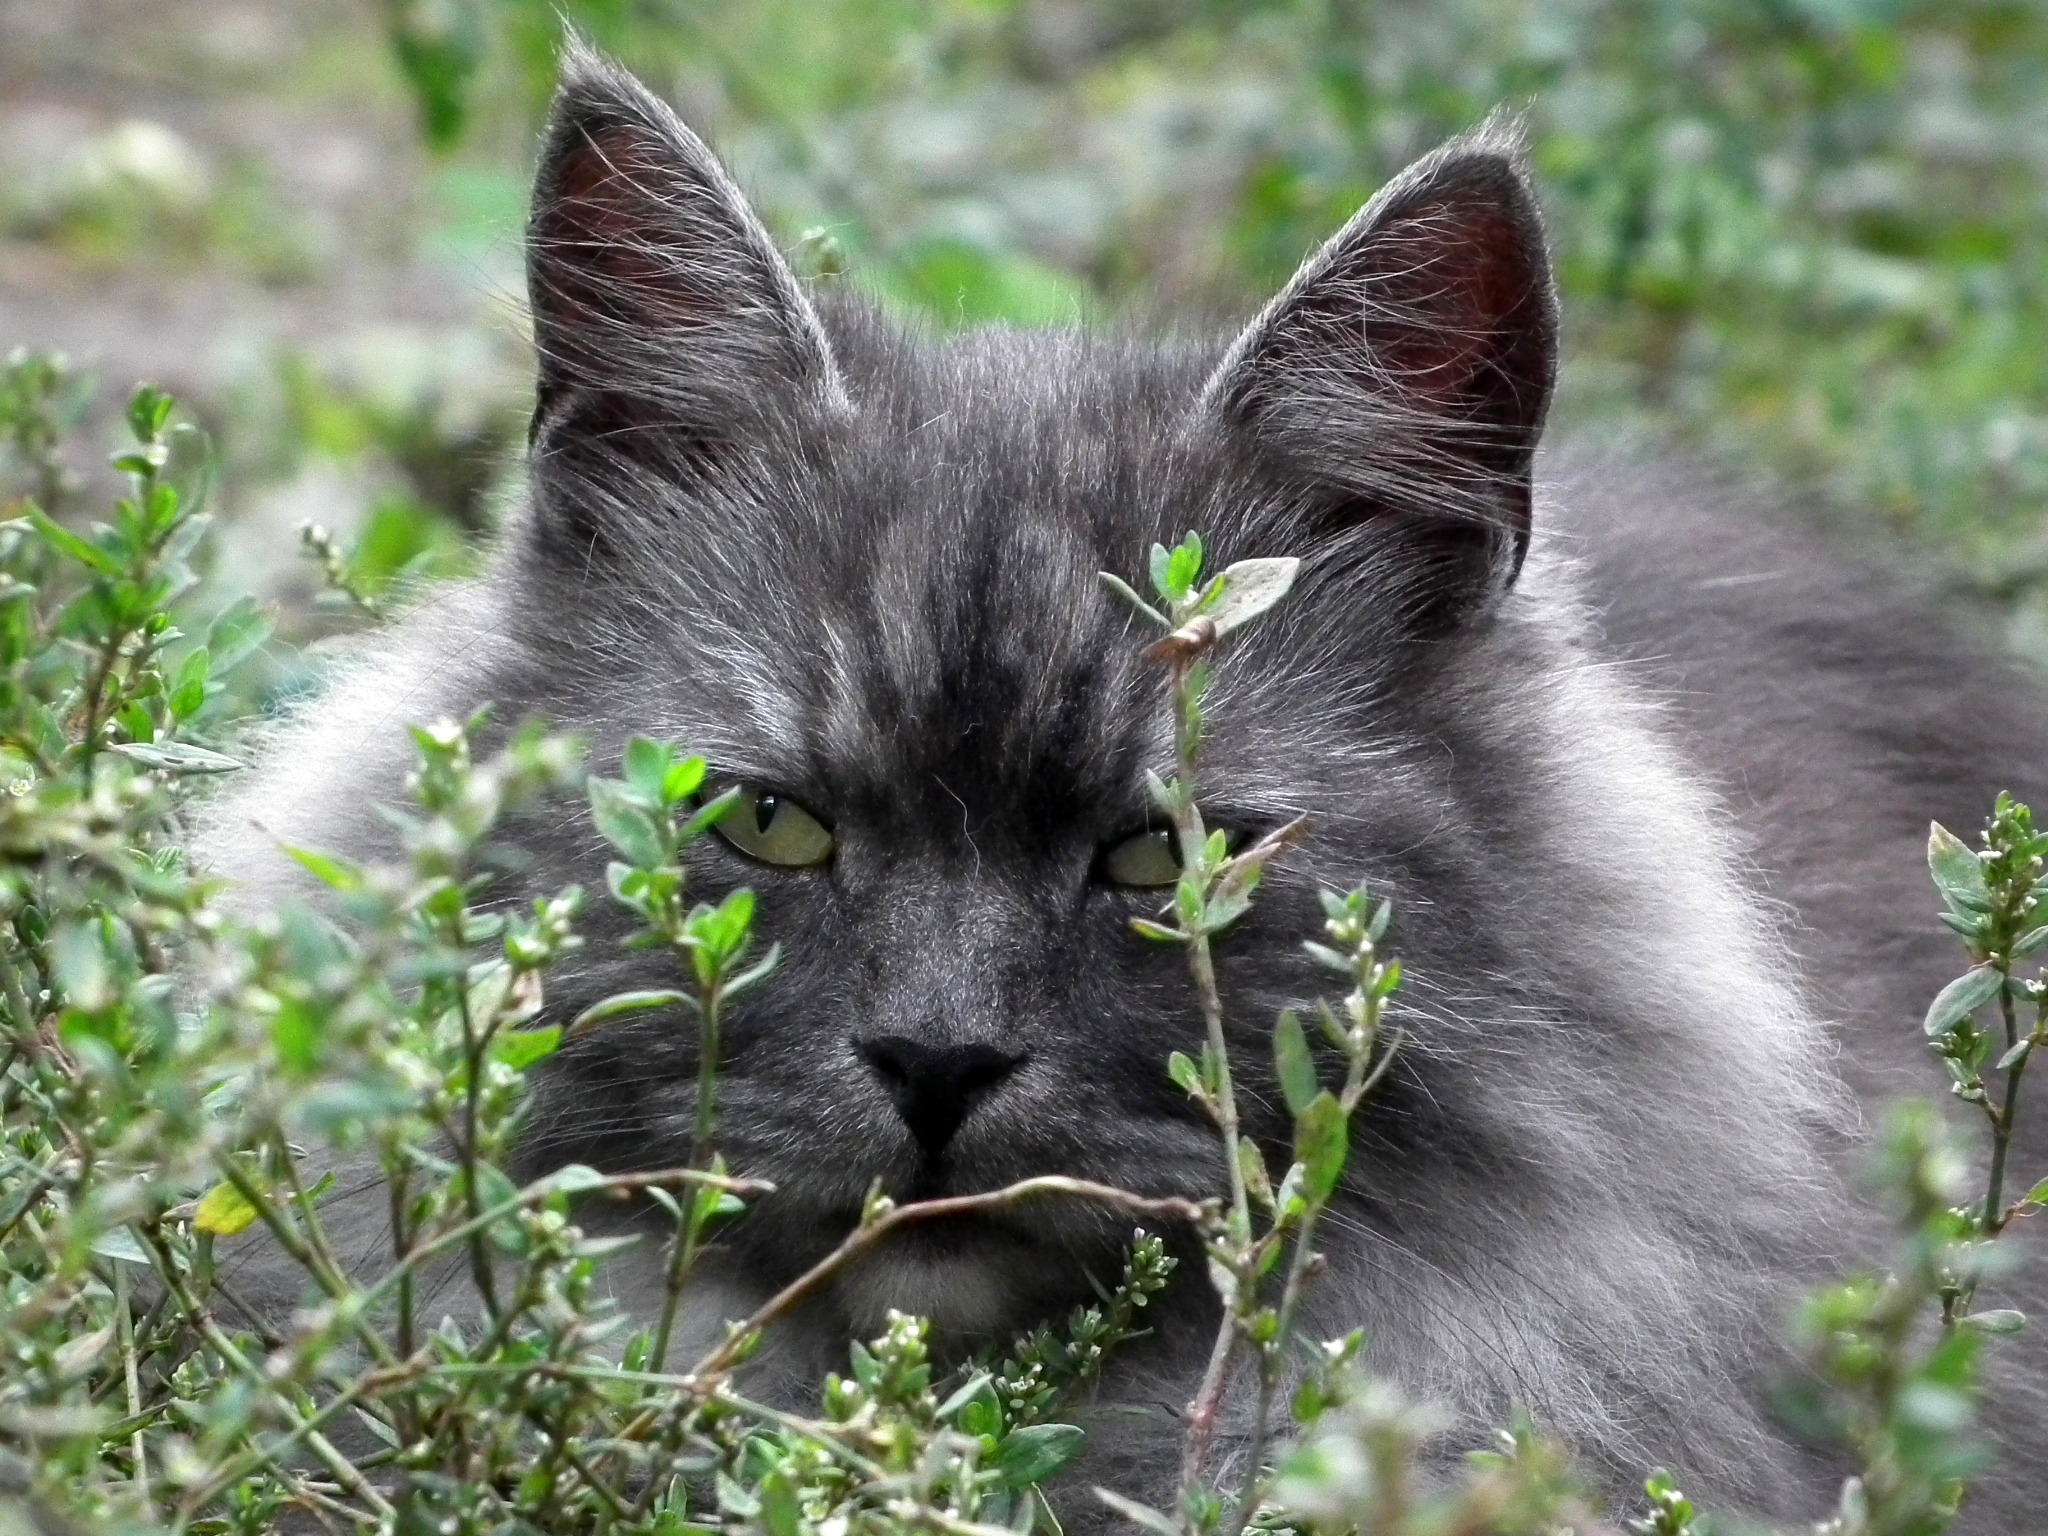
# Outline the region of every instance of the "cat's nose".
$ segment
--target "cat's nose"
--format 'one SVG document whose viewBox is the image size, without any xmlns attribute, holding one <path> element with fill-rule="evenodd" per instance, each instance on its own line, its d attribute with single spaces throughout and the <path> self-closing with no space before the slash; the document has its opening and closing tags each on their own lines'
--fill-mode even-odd
<svg viewBox="0 0 2048 1536">
<path fill-rule="evenodd" d="M 1026 1055 L 983 1044 L 933 1044 L 903 1036 L 876 1036 L 855 1042 L 858 1052 L 883 1085 L 910 1132 L 928 1158 L 938 1158 L 975 1106 L 1026 1062 Z"/>
</svg>

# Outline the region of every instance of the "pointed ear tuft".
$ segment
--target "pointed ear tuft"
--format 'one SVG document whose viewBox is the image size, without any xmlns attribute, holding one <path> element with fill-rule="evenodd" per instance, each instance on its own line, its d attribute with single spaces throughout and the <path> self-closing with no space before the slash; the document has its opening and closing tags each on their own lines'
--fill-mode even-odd
<svg viewBox="0 0 2048 1536">
<path fill-rule="evenodd" d="M 1540 216 L 1526 175 L 1520 123 L 1498 113 L 1477 131 L 1444 146 L 1397 177 L 1313 256 L 1234 344 L 1204 390 L 1204 410 L 1252 436 L 1307 488 L 1319 521 L 1345 530 L 1372 523 L 1379 538 L 1410 541 L 1410 571 L 1461 603 L 1511 582 L 1530 535 L 1532 459 L 1551 396 L 1556 367 L 1557 313 Z"/>
<path fill-rule="evenodd" d="M 540 373 L 535 438 L 552 437 L 559 429 L 670 428 L 711 441 L 742 430 L 748 420 L 811 399 L 835 402 L 840 388 L 829 345 L 810 303 L 772 240 L 712 153 L 667 107 L 624 71 L 573 38 L 566 50 L 540 162 L 528 234 L 528 279 Z"/>
</svg>

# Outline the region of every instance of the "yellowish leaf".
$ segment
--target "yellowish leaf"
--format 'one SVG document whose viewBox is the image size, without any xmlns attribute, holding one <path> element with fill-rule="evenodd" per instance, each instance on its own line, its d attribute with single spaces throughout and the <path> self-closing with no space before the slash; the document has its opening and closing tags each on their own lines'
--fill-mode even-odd
<svg viewBox="0 0 2048 1536">
<path fill-rule="evenodd" d="M 233 1184 L 224 1182 L 211 1190 L 199 1202 L 194 1217 L 194 1224 L 198 1230 L 220 1236 L 232 1236 L 244 1230 L 257 1218 L 257 1210 Z"/>
</svg>

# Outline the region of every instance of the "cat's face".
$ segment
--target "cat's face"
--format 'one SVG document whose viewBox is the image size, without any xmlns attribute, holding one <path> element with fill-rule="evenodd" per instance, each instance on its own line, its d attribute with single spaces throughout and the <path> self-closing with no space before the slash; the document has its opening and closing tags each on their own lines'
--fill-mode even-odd
<svg viewBox="0 0 2048 1536">
<path fill-rule="evenodd" d="M 814 307 L 701 145 L 624 77 L 583 59 L 570 67 L 537 192 L 531 261 L 542 378 L 518 620 L 553 714 L 594 734 L 602 760 L 634 729 L 683 741 L 750 796 L 692 872 L 700 896 L 751 885 L 782 967 L 732 1018 L 720 1083 L 719 1144 L 735 1169 L 777 1184 L 731 1236 L 762 1284 L 788 1278 L 844 1234 L 877 1181 L 899 1200 L 984 1191 L 1036 1173 L 1074 1174 L 1150 1194 L 1210 1195 L 1221 1182 L 1216 1134 L 1164 1073 L 1170 1051 L 1198 1051 L 1202 1031 L 1181 952 L 1136 938 L 1129 920 L 1159 911 L 1172 873 L 1144 783 L 1172 760 L 1162 673 L 1137 655 L 1148 636 L 1095 580 L 1105 568 L 1136 581 L 1148 544 L 1199 527 L 1216 561 L 1283 552 L 1308 558 L 1296 599 L 1219 662 L 1203 804 L 1211 822 L 1243 839 L 1308 811 L 1322 830 L 1220 949 L 1226 991 L 1245 1039 L 1241 1081 L 1254 1131 L 1278 1138 L 1262 1044 L 1274 1007 L 1316 988 L 1295 944 L 1316 931 L 1315 883 L 1351 883 L 1438 813 L 1401 761 L 1432 749 L 1400 715 L 1390 684 L 1483 618 L 1528 535 L 1528 461 L 1550 387 L 1552 316 L 1540 236 L 1510 153 L 1483 139 L 1420 167 L 1339 235 L 1233 349 L 1143 348 L 1081 335 L 982 335 L 933 346 L 904 338 L 851 302 Z M 850 1326 L 869 1328 L 893 1305 L 968 1337 L 1004 1331 L 1113 1279 L 1129 1219 L 1068 1202 L 926 1228 L 855 1271 L 835 1299 Z M 544 1093 L 534 1141 L 553 1155 L 655 1167 L 688 1157 L 695 1030 L 660 1018 L 606 1033 L 567 1053 Z M 610 917 L 593 940 L 583 992 L 654 983 L 648 957 L 615 950 Z M 601 887 L 602 852 L 587 828 L 562 826 L 548 872 Z"/>
</svg>

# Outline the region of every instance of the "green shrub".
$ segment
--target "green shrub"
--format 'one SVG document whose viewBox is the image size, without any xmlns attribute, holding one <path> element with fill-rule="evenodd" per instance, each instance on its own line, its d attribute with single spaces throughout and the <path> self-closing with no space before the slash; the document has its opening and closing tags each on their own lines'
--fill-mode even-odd
<svg viewBox="0 0 2048 1536">
<path fill-rule="evenodd" d="M 79 394 L 48 360 L 20 357 L 0 377 L 7 520 L 0 527 L 0 1424 L 0 1530 L 261 1532 L 287 1525 L 386 1531 L 816 1535 L 1056 1529 L 1042 1485 L 1075 1458 L 1084 1433 L 1059 1415 L 1142 1321 L 1173 1265 L 1153 1227 L 1193 1225 L 1225 1306 L 1211 1370 L 1193 1406 L 1178 1507 L 1164 1512 L 1100 1494 L 1136 1524 L 1176 1536 L 1281 1529 L 1414 1536 L 1602 1530 L 1563 1450 L 1519 1424 L 1444 1485 L 1414 1467 L 1440 1425 L 1355 1368 L 1362 1332 L 1323 1345 L 1305 1377 L 1289 1371 L 1318 1218 L 1344 1166 L 1349 1127 L 1401 1041 L 1382 1022 L 1400 968 L 1380 951 L 1390 913 L 1363 891 L 1331 894 L 1309 958 L 1342 978 L 1343 996 L 1274 1027 L 1275 1068 L 1296 1128 L 1292 1163 L 1278 1172 L 1241 1136 L 1209 942 L 1243 915 L 1299 823 L 1234 853 L 1203 824 L 1197 795 L 1207 654 L 1287 595 L 1294 561 L 1251 561 L 1208 576 L 1197 536 L 1153 553 L 1153 596 L 1110 582 L 1149 619 L 1176 723 L 1176 774 L 1153 786 L 1183 866 L 1169 918 L 1139 932 L 1185 950 L 1206 1048 L 1160 1065 L 1216 1122 L 1223 1197 L 1198 1206 L 1047 1176 L 983 1194 L 898 1206 L 877 1189 L 843 1245 L 692 1363 L 672 1359 L 673 1325 L 706 1236 L 768 1188 L 718 1158 L 716 1068 L 724 1009 L 777 963 L 752 933 L 752 894 L 691 903 L 688 849 L 733 802 L 704 795 L 705 762 L 645 738 L 628 745 L 618 778 L 585 777 L 575 742 L 530 724 L 479 760 L 475 720 L 420 727 L 398 861 L 374 868 L 294 849 L 332 904 L 235 921 L 184 863 L 178 833 L 193 786 L 238 766 L 226 750 L 223 676 L 264 641 L 261 616 L 230 606 L 197 641 L 177 625 L 204 516 L 205 446 L 158 391 L 138 390 L 126 414 L 136 444 L 114 460 L 132 486 L 107 523 L 80 531 L 39 504 L 68 494 L 51 450 Z M 1925 1020 L 1960 1093 L 1988 1116 L 1995 1153 L 1982 1193 L 1964 1200 L 1965 1163 L 1930 1113 L 1903 1117 L 1888 1140 L 1884 1180 L 1898 1201 L 1903 1245 L 1889 1274 L 1848 1279 L 1811 1299 L 1800 1324 L 1814 1374 L 1807 1411 L 1856 1455 L 1835 1536 L 1938 1532 L 1975 1463 L 1966 1427 L 1980 1346 L 2023 1320 L 1971 1305 L 2003 1229 L 2048 1189 L 2007 1200 L 2007 1133 L 2030 1051 L 2048 1037 L 2048 987 L 2017 973 L 2048 938 L 2047 843 L 2024 808 L 2001 800 L 1980 852 L 1936 829 L 1930 865 L 1972 963 Z M 1103 1302 L 992 1357 L 941 1373 L 917 1318 L 896 1316 L 802 1416 L 748 1401 L 733 1375 L 763 1335 L 840 1269 L 909 1224 L 1046 1198 L 1103 1201 L 1139 1223 L 1122 1281 Z M 703 1061 L 691 1164 L 622 1176 L 567 1166 L 521 1188 L 506 1173 L 529 1074 L 572 1032 L 679 1003 L 697 1020 Z M 484 908 L 518 809 L 579 791 L 615 853 L 607 890 L 676 961 L 674 990 L 616 995 L 569 1021 L 545 1021 L 550 970 L 575 948 L 585 893 L 564 888 L 509 916 Z M 578 1206 L 627 1196 L 651 1200 L 672 1223 L 659 1316 L 622 1317 L 594 1282 L 619 1240 L 585 1236 Z M 372 1160 L 389 1181 L 389 1260 L 365 1274 L 345 1267 L 322 1222 L 333 1155 Z M 222 1246 L 261 1226 L 322 1300 L 288 1319 L 262 1313 L 222 1274 Z M 1219 1482 L 1210 1442 L 1232 1360 L 1249 1361 L 1257 1402 L 1247 1485 Z M 474 1317 L 429 1325 L 418 1304 L 424 1278 L 453 1265 L 479 1297 Z M 1640 1533 L 1701 1529 L 1685 1496 L 1659 1474 Z"/>
</svg>

